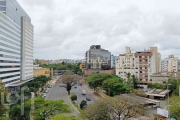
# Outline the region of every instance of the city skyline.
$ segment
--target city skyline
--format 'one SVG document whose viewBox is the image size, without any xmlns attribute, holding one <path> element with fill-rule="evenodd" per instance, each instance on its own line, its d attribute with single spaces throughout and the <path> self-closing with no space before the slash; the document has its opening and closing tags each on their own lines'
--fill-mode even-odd
<svg viewBox="0 0 180 120">
<path fill-rule="evenodd" d="M 37 0 L 39 1 L 33 0 L 29 1 L 19 0 L 18 1 L 32 18 L 32 22 L 35 26 L 34 35 L 34 59 L 46 59 L 50 58 L 54 60 L 64 58 L 79 58 L 84 57 L 84 52 L 90 46 L 88 45 L 98 44 L 110 51 L 113 55 L 118 55 L 125 52 L 123 47 L 127 46 L 131 47 L 132 51 L 137 51 L 149 48 L 151 46 L 157 46 L 162 56 L 162 59 L 167 57 L 168 55 L 173 54 L 180 58 L 179 48 L 180 44 L 180 40 L 179 31 L 180 26 L 178 23 L 180 16 L 178 5 L 180 1 L 176 0 L 172 2 L 167 0 L 148 0 L 144 1 L 140 0 L 136 0 L 136 2 L 132 0 L 128 1 L 123 0 L 119 1 L 120 0 L 109 1 L 111 0 L 83 1 L 77 0 L 73 1 L 53 0 L 49 1 Z"/>
</svg>

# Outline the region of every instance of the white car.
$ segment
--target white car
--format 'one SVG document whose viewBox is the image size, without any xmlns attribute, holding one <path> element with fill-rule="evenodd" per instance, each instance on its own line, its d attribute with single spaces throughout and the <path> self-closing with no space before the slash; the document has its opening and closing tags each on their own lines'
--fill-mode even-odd
<svg viewBox="0 0 180 120">
<path fill-rule="evenodd" d="M 86 90 L 82 90 L 82 95 L 86 95 Z"/>
<path fill-rule="evenodd" d="M 41 97 L 45 98 L 46 96 L 46 94 L 42 94 L 44 95 Z"/>
</svg>

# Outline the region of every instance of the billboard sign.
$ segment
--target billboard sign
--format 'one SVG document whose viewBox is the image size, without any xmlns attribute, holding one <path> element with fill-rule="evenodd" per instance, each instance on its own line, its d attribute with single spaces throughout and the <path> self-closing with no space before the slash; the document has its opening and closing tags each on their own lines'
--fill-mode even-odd
<svg viewBox="0 0 180 120">
<path fill-rule="evenodd" d="M 168 111 L 164 109 L 158 108 L 157 109 L 157 114 L 162 116 L 168 118 Z"/>
</svg>

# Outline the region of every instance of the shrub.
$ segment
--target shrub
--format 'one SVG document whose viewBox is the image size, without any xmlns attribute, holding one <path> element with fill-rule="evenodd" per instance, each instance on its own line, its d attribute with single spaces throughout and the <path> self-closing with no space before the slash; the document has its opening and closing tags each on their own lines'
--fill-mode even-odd
<svg viewBox="0 0 180 120">
<path fill-rule="evenodd" d="M 77 95 L 72 95 L 71 98 L 72 101 L 77 100 Z"/>
<path fill-rule="evenodd" d="M 80 108 L 83 109 L 86 104 L 87 106 L 87 101 L 83 100 L 82 100 L 80 104 Z"/>
</svg>

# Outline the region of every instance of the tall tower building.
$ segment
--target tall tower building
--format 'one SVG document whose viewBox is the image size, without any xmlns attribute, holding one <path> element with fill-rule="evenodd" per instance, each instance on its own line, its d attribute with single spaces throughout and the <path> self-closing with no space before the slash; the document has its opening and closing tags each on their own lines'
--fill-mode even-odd
<svg viewBox="0 0 180 120">
<path fill-rule="evenodd" d="M 28 81 L 33 79 L 33 25 L 31 24 L 31 20 L 27 13 L 26 13 L 16 0 L 0 0 L 0 78 L 7 88 L 8 87 L 14 89 L 20 85 Z"/>
</svg>

